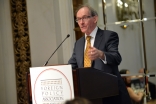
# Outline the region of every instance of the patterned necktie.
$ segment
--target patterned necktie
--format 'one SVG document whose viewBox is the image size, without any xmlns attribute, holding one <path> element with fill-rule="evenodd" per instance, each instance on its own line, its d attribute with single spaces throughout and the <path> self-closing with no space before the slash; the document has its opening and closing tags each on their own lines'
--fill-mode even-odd
<svg viewBox="0 0 156 104">
<path fill-rule="evenodd" d="M 89 58 L 87 54 L 88 51 L 90 46 L 91 46 L 91 41 L 90 43 L 91 36 L 87 36 L 86 38 L 87 42 L 86 49 L 84 55 L 84 67 L 91 67 L 91 60 Z"/>
</svg>

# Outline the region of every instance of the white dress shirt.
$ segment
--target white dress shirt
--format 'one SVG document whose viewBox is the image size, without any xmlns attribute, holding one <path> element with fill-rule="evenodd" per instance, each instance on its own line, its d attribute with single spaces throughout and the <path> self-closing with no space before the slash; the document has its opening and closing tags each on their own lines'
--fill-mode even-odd
<svg viewBox="0 0 156 104">
<path fill-rule="evenodd" d="M 91 47 L 93 47 L 96 35 L 98 29 L 97 25 L 94 30 L 93 30 L 89 36 L 91 36 Z M 101 59 L 105 65 L 106 63 L 107 65 L 106 57 L 106 55 L 104 60 L 102 59 Z M 84 51 L 85 51 L 87 43 L 88 42 L 85 42 L 85 46 Z M 85 33 L 85 41 L 87 36 Z"/>
</svg>

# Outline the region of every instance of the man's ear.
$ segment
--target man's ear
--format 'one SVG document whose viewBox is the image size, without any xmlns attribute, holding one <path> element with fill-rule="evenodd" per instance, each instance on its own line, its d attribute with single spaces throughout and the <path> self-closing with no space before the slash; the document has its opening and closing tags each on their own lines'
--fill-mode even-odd
<svg viewBox="0 0 156 104">
<path fill-rule="evenodd" d="M 97 23 L 98 19 L 98 16 L 94 16 L 93 19 L 94 17 L 94 23 Z"/>
</svg>

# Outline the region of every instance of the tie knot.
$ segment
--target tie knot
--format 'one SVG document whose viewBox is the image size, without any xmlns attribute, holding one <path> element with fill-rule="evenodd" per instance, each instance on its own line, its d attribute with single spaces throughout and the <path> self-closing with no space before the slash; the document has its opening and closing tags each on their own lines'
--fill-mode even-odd
<svg viewBox="0 0 156 104">
<path fill-rule="evenodd" d="M 92 36 L 87 36 L 86 39 L 88 41 L 90 41 L 91 37 Z"/>
</svg>

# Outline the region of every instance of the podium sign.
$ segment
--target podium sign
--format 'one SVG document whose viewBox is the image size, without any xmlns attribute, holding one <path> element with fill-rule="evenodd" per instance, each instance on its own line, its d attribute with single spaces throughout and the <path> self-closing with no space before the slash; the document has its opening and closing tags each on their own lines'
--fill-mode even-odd
<svg viewBox="0 0 156 104">
<path fill-rule="evenodd" d="M 33 104 L 62 104 L 67 100 L 73 99 L 74 98 L 73 83 L 72 74 L 72 70 L 71 65 L 60 65 L 58 66 L 53 66 L 35 67 L 31 67 L 30 70 L 31 83 L 32 95 L 32 100 Z"/>
</svg>

